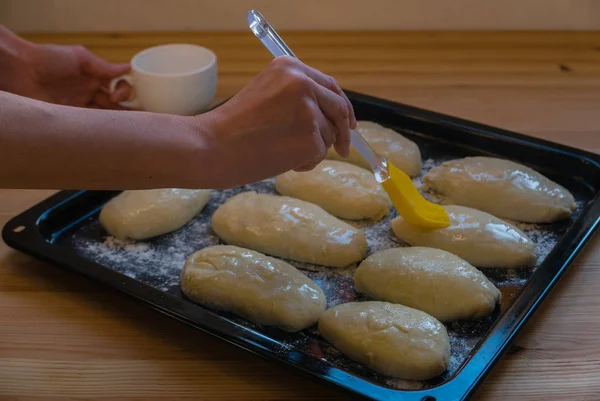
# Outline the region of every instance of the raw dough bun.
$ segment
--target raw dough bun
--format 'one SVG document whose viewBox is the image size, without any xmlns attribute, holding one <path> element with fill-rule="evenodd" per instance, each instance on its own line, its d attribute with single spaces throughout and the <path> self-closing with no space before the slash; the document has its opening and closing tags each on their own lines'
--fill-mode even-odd
<svg viewBox="0 0 600 401">
<path fill-rule="evenodd" d="M 438 249 L 422 247 L 390 248 L 373 254 L 361 263 L 354 276 L 355 290 L 364 293 L 374 299 L 401 304 L 423 311 L 444 322 L 487 316 L 493 311 L 500 298 L 500 292 L 484 274 L 462 259 L 448 252 Z"/>
<path fill-rule="evenodd" d="M 394 218 L 391 224 L 394 234 L 403 241 L 411 245 L 432 247 L 448 251 L 464 259 L 471 264 L 477 267 L 504 267 L 509 268 L 527 266 L 532 266 L 536 261 L 537 255 L 535 243 L 531 240 L 520 230 L 512 225 L 484 212 L 461 206 L 444 206 L 450 218 L 450 226 L 442 229 L 433 229 L 418 227 L 407 222 L 401 217 Z"/>
<path fill-rule="evenodd" d="M 140 190 L 124 191 L 112 199 L 102 208 L 99 218 L 101 224 L 109 234 L 119 239 L 143 240 L 177 230 L 186 224 L 202 210 L 210 198 L 211 190 L 161 189 L 153 190 Z"/>
<path fill-rule="evenodd" d="M 326 299 L 320 287 L 294 267 L 283 261 L 249 250 L 233 246 L 211 246 L 195 253 L 188 258 L 181 274 L 181 287 L 186 296 L 195 302 L 217 310 L 231 312 L 255 323 L 270 326 L 277 326 L 289 332 L 295 332 L 314 325 L 326 307 Z"/>
<path fill-rule="evenodd" d="M 449 338 L 445 327 L 439 321 L 425 313 L 405 306 L 382 302 L 372 301 L 368 302 L 346 303 L 330 308 L 321 315 L 318 326 L 321 335 L 349 357 L 384 375 L 405 379 L 426 380 L 439 375 L 445 371 L 449 365 L 450 353 Z"/>
<path fill-rule="evenodd" d="M 290 171 L 277 177 L 275 182 L 276 190 L 283 195 L 289 196 L 316 204 L 335 216 L 346 219 L 354 220 L 367 219 L 379 220 L 386 215 L 391 207 L 391 202 L 386 192 L 376 180 L 372 172 L 351 164 L 339 161 L 325 160 L 314 169 L 308 172 L 301 172 Z"/>
<path fill-rule="evenodd" d="M 374 122 L 368 121 L 358 121 L 357 132 L 361 134 L 373 149 L 377 153 L 385 157 L 401 170 L 411 177 L 415 177 L 420 174 L 422 165 L 420 150 L 415 143 L 393 130 L 382 126 Z M 330 159 L 344 161 L 369 169 L 369 165 L 355 148 L 351 146 L 350 151 L 350 155 L 346 158 L 340 157 L 332 146 L 328 151 L 326 157 Z"/>
<path fill-rule="evenodd" d="M 433 190 L 449 198 L 452 203 L 475 208 L 501 217 L 520 221 L 536 223 L 547 223 L 570 217 L 576 207 L 574 199 L 570 192 L 563 187 L 530 168 L 508 160 L 486 157 L 468 157 L 463 159 L 448 161 L 433 169 L 425 175 L 424 182 Z"/>
<path fill-rule="evenodd" d="M 288 197 L 257 193 L 253 191 L 239 194 L 231 198 L 217 209 L 212 218 L 212 228 L 225 243 L 252 249 L 271 255 L 293 260 L 337 267 L 342 267 L 360 261 L 366 256 L 367 244 L 363 231 L 355 228 L 336 218 L 314 204 Z"/>
</svg>

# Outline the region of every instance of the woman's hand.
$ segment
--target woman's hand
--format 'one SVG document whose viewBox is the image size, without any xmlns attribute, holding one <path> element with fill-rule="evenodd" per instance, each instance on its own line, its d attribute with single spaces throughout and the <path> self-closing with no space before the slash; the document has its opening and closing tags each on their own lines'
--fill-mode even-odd
<svg viewBox="0 0 600 401">
<path fill-rule="evenodd" d="M 215 136 L 215 146 L 223 165 L 215 174 L 227 174 L 225 188 L 274 176 L 292 169 L 304 171 L 314 168 L 325 156 L 328 148 L 333 144 L 340 155 L 348 155 L 350 142 L 349 131 L 356 126 L 354 111 L 348 99 L 334 79 L 290 57 L 279 57 L 273 61 L 244 88 L 227 103 L 213 111 L 197 117 L 200 123 L 212 125 Z"/>
<path fill-rule="evenodd" d="M 129 72 L 129 64 L 112 64 L 98 57 L 82 46 L 36 45 L 27 54 L 26 62 L 29 66 L 28 72 L 30 76 L 21 78 L 24 86 L 24 91 L 21 95 L 58 104 L 86 107 L 109 108 L 118 108 L 118 102 L 126 100 L 129 96 L 129 87 L 122 84 L 111 96 L 106 89 L 111 79 Z"/>
<path fill-rule="evenodd" d="M 351 104 L 334 79 L 290 57 L 277 58 L 226 104 L 212 111 L 193 117 L 140 112 L 88 110 L 60 105 L 117 108 L 117 102 L 128 97 L 126 84 L 111 99 L 102 88 L 114 78 L 128 71 L 129 66 L 110 64 L 80 46 L 36 45 L 25 41 L 0 26 L 0 144 L 0 187 L 19 188 L 106 189 L 187 188 L 229 188 L 258 181 L 292 170 L 310 170 L 325 157 L 327 149 L 333 145 L 341 156 L 349 154 L 349 131 L 357 125 Z"/>
<path fill-rule="evenodd" d="M 128 72 L 130 64 L 112 64 L 98 57 L 82 46 L 39 45 L 24 40 L 0 25 L 0 89 L 23 96 L 56 104 L 84 107 L 109 108 L 119 108 L 118 103 L 129 98 L 129 87 L 121 84 L 112 96 L 108 94 L 106 89 L 110 80 Z"/>
</svg>

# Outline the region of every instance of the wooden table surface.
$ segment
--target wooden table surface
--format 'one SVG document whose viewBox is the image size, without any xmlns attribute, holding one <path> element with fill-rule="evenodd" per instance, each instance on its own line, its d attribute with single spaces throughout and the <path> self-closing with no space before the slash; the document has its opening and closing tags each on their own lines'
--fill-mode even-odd
<svg viewBox="0 0 600 401">
<path fill-rule="evenodd" d="M 92 399 L 96 400 L 187 399 L 220 400 L 347 399 L 346 394 L 300 376 L 150 310 L 135 301 L 91 281 L 20 254 L 0 242 L 0 400 L 47 400 Z M 302 60 L 336 77 L 344 87 L 594 151 L 600 152 L 600 33 L 289 33 L 284 37 Z M 527 327 L 514 352 L 506 356 L 484 383 L 476 398 L 480 400 L 600 400 L 600 244 L 594 239 Z M 28 37 L 34 41 L 84 45 L 113 62 L 127 61 L 138 50 L 161 43 L 192 42 L 211 47 L 219 57 L 219 99 L 233 94 L 271 59 L 250 33 L 238 33 L 200 33 L 111 35 L 37 35 Z M 0 224 L 52 193 L 48 191 L 5 191 L 0 191 Z"/>
</svg>

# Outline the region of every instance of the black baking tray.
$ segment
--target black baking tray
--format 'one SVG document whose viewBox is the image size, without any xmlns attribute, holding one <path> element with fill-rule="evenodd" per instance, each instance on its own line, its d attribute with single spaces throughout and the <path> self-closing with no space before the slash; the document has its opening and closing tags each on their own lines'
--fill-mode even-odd
<svg viewBox="0 0 600 401">
<path fill-rule="evenodd" d="M 297 369 L 303 373 L 336 385 L 353 393 L 375 400 L 433 401 L 438 400 L 465 400 L 471 395 L 497 361 L 508 349 L 513 340 L 588 241 L 599 223 L 600 205 L 597 201 L 600 191 L 600 156 L 584 151 L 433 112 L 348 91 L 358 119 L 375 121 L 395 129 L 419 144 L 424 158 L 438 162 L 468 155 L 488 155 L 506 158 L 531 166 L 571 190 L 579 206 L 570 220 L 531 229 L 531 235 L 552 244 L 534 269 L 511 269 L 509 279 L 506 269 L 488 269 L 482 270 L 502 289 L 504 301 L 491 317 L 450 325 L 449 330 L 456 341 L 465 340 L 470 344 L 457 358 L 451 371 L 438 378 L 422 383 L 391 381 L 347 359 L 321 339 L 314 328 L 295 334 L 284 333 L 276 329 L 257 326 L 229 314 L 217 313 L 192 303 L 182 296 L 177 281 L 158 282 L 166 273 L 158 269 L 136 275 L 128 273 L 123 264 L 151 264 L 152 260 L 141 260 L 141 256 L 113 260 L 104 258 L 101 253 L 83 252 L 77 243 L 104 244 L 105 235 L 98 223 L 97 216 L 101 206 L 119 192 L 113 191 L 63 191 L 47 199 L 8 222 L 2 232 L 3 240 L 13 248 L 97 280 L 141 300 L 161 312 L 254 353 Z M 151 240 L 148 247 L 174 255 L 183 260 L 193 251 L 207 244 L 218 243 L 218 238 L 206 231 L 206 242 L 197 239 L 198 235 L 170 234 Z M 308 268 L 307 273 L 324 288 L 326 295 L 339 301 L 362 300 L 352 289 L 351 274 L 333 279 L 300 264 L 292 263 L 300 268 Z M 201 213 L 208 215 L 227 197 L 243 190 L 272 191 L 272 182 L 265 182 L 223 192 Z M 207 224 L 199 219 L 181 232 L 195 234 Z M 389 235 L 379 225 L 370 235 Z M 393 213 L 381 224 L 388 225 Z M 395 246 L 391 238 L 386 246 Z M 176 252 L 187 240 L 192 241 Z"/>
</svg>

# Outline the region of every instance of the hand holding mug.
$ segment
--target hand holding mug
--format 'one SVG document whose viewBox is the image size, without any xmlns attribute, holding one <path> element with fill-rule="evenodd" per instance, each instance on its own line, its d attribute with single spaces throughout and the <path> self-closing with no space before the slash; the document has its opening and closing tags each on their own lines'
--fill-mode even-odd
<svg viewBox="0 0 600 401">
<path fill-rule="evenodd" d="M 152 112 L 185 115 L 195 115 L 207 110 L 211 105 L 216 93 L 217 79 L 217 59 L 215 54 L 208 49 L 197 45 L 187 44 L 167 44 L 146 49 L 135 55 L 131 61 L 131 73 L 112 80 L 108 90 L 114 95 L 118 84 L 122 81 L 127 82 L 133 89 L 133 97 L 119 104 L 124 107 L 136 109 L 141 109 Z"/>
</svg>

